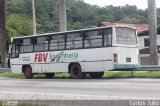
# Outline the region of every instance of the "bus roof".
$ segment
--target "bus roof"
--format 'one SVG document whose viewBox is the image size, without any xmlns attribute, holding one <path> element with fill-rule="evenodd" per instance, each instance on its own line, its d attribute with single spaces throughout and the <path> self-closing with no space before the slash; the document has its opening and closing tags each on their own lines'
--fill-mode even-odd
<svg viewBox="0 0 160 106">
<path fill-rule="evenodd" d="M 14 39 L 27 38 L 35 37 L 49 35 L 54 35 L 52 34 L 57 35 L 58 34 L 69 33 L 74 32 L 83 31 L 94 30 L 104 28 L 117 27 L 124 27 L 134 29 L 131 27 L 120 25 L 116 26 L 118 25 L 113 25 L 111 26 L 97 27 L 91 28 L 81 29 L 77 30 L 73 30 L 61 32 L 47 33 L 34 35 L 30 35 L 17 37 L 13 37 L 12 40 Z"/>
</svg>

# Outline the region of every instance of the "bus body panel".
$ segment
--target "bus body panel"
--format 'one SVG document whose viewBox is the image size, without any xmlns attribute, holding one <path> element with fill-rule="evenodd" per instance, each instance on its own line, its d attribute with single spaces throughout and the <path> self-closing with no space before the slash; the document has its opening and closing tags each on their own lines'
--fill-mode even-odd
<svg viewBox="0 0 160 106">
<path fill-rule="evenodd" d="M 11 68 L 12 73 L 22 73 L 22 64 L 18 64 L 20 65 L 16 64 L 14 64 L 20 62 L 17 60 L 20 60 L 16 58 L 12 58 L 11 60 L 10 58 Z"/>
<path fill-rule="evenodd" d="M 138 57 L 139 51 L 138 47 L 129 47 L 131 48 L 127 47 L 115 47 L 114 50 L 115 52 L 113 53 L 117 54 L 118 58 L 117 64 L 116 62 L 114 65 L 114 69 L 116 70 L 120 70 L 135 69 L 140 67 L 140 66 L 138 62 Z"/>
<path fill-rule="evenodd" d="M 60 51 L 42 52 L 36 53 L 31 53 L 21 54 L 20 53 L 19 58 L 15 58 L 11 59 L 12 68 L 13 72 L 19 73 L 22 72 L 22 66 L 25 65 L 31 65 L 33 73 L 37 73 L 54 72 L 68 72 L 68 67 L 70 63 L 78 63 L 80 64 L 83 71 L 86 72 L 96 72 L 108 70 L 110 70 L 114 67 L 110 65 L 114 63 L 112 61 L 113 56 L 112 49 L 113 48 L 108 47 L 101 49 L 102 48 L 86 49 L 72 50 Z M 13 71 L 15 70 L 19 70 L 20 71 Z M 13 64 L 15 63 L 20 63 L 18 64 Z M 94 55 L 94 59 L 93 57 Z M 17 68 L 18 65 L 18 69 Z M 109 51 L 111 52 L 108 52 Z"/>
<path fill-rule="evenodd" d="M 119 52 L 120 57 L 119 62 L 120 60 L 120 64 L 138 64 L 138 58 L 139 50 L 137 46 L 137 49 L 135 48 L 121 47 L 120 48 L 120 54 Z M 131 58 L 131 61 L 129 61 L 130 60 Z M 128 61 L 127 60 L 128 58 Z"/>
<path fill-rule="evenodd" d="M 41 73 L 46 73 L 50 72 L 48 73 L 59 72 L 67 72 L 67 70 L 66 63 L 57 63 L 59 64 L 55 63 L 51 64 L 49 63 L 44 64 L 40 65 L 42 66 Z M 36 68 L 36 67 L 35 66 L 35 68 Z"/>
<path fill-rule="evenodd" d="M 57 72 L 68 72 L 68 67 L 70 63 L 79 63 L 81 67 L 83 72 L 98 72 L 110 70 L 114 70 L 114 64 L 118 64 L 115 66 L 122 65 L 126 65 L 125 69 L 126 68 L 131 68 L 126 66 L 138 64 L 137 62 L 138 60 L 138 47 L 137 49 L 133 48 L 119 47 L 107 47 L 102 49 L 100 48 L 88 49 L 70 50 L 62 51 L 42 52 L 36 53 L 20 54 L 19 59 L 18 58 L 10 59 L 12 60 L 11 63 L 21 63 L 19 64 L 13 64 L 12 67 L 13 72 L 20 73 L 22 72 L 22 66 L 25 65 L 31 65 L 33 73 L 38 73 Z M 118 62 L 116 63 L 113 62 L 113 56 L 114 54 L 118 54 Z M 127 58 L 131 58 L 131 62 L 127 62 L 126 60 Z"/>
<path fill-rule="evenodd" d="M 81 54 L 80 57 L 81 58 L 83 59 L 81 60 L 84 65 L 80 66 L 83 67 L 84 67 L 85 72 L 99 72 L 107 70 L 110 70 L 111 68 L 112 67 L 107 67 L 106 69 L 106 64 L 112 64 L 112 48 L 108 47 L 104 47 L 106 48 L 101 49 L 103 48 L 98 48 L 90 49 L 82 50 L 80 54 Z M 109 51 L 111 52 L 108 52 Z"/>
</svg>

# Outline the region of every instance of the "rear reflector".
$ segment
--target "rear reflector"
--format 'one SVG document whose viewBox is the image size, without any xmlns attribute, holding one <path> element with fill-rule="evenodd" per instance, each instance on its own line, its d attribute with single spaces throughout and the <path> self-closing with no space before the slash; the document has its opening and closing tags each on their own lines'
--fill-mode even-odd
<svg viewBox="0 0 160 106">
<path fill-rule="evenodd" d="M 114 59 L 114 63 L 117 63 L 118 61 L 118 55 L 116 54 L 113 55 Z"/>
</svg>

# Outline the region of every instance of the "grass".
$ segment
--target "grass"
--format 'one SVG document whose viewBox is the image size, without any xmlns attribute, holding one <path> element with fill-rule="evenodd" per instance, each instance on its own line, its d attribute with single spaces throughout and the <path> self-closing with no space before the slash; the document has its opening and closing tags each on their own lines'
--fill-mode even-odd
<svg viewBox="0 0 160 106">
<path fill-rule="evenodd" d="M 160 78 L 160 71 L 142 71 L 144 72 L 140 71 L 133 72 L 133 75 L 132 73 L 128 71 L 129 72 L 106 72 L 103 77 L 106 78 Z"/>
<path fill-rule="evenodd" d="M 108 71 L 110 72 L 105 72 L 104 76 L 102 77 L 105 78 L 160 78 L 160 71 L 144 71 L 146 72 L 139 71 L 133 72 L 133 75 L 129 70 L 128 72 L 124 71 L 118 72 L 114 72 Z M 7 73 L 0 73 L 0 77 L 5 77 L 20 78 L 24 78 L 23 74 Z M 69 73 L 57 73 L 55 76 L 55 78 L 70 78 L 70 77 Z M 45 75 L 41 74 L 37 74 L 39 75 L 35 75 L 35 78 L 45 78 Z"/>
<path fill-rule="evenodd" d="M 6 101 L 2 102 L 4 101 L 0 101 L 0 106 L 45 106 L 47 105 L 43 105 L 32 103 L 24 103 L 26 102 L 22 103 L 19 103 L 13 104 L 9 102 Z"/>
<path fill-rule="evenodd" d="M 11 73 L 5 72 L 7 73 L 0 73 L 0 77 L 8 77 L 19 78 L 23 78 L 23 74 L 19 74 Z"/>
</svg>

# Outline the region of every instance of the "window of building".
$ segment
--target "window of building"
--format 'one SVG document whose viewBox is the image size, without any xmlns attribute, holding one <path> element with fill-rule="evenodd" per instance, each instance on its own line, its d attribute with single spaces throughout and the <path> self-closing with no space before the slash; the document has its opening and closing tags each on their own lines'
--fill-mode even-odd
<svg viewBox="0 0 160 106">
<path fill-rule="evenodd" d="M 144 41 L 144 47 L 146 47 L 150 46 L 150 43 L 148 38 L 145 38 Z"/>
</svg>

